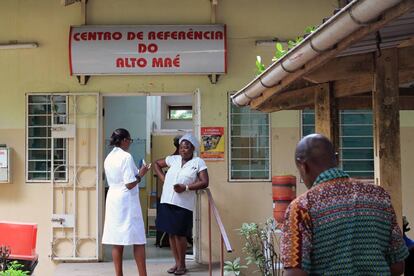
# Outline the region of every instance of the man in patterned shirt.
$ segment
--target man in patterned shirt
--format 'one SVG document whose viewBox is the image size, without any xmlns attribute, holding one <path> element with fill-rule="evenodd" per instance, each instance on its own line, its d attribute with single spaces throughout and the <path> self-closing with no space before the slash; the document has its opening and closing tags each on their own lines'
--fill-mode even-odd
<svg viewBox="0 0 414 276">
<path fill-rule="evenodd" d="M 343 171 L 337 168 L 337 161 L 333 146 L 327 138 L 318 134 L 312 134 L 305 137 L 298 143 L 295 155 L 296 165 L 305 184 L 309 190 L 300 196 L 291 203 L 286 213 L 286 218 L 283 229 L 281 253 L 285 270 L 285 276 L 308 275 L 350 275 L 354 276 L 363 275 L 401 275 L 404 270 L 404 260 L 408 255 L 389 195 L 382 187 L 361 183 L 352 179 Z"/>
</svg>

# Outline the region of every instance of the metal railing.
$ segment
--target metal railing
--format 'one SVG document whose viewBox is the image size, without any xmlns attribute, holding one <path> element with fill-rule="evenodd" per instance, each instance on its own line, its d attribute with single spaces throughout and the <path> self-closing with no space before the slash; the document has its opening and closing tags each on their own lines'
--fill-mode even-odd
<svg viewBox="0 0 414 276">
<path fill-rule="evenodd" d="M 224 276 L 224 247 L 225 245 L 227 253 L 231 253 L 233 250 L 231 246 L 226 232 L 220 216 L 212 195 L 210 190 L 207 188 L 202 191 L 207 194 L 208 204 L 208 224 L 209 232 L 208 230 L 209 253 L 209 275 L 212 276 L 212 242 L 211 219 L 213 214 L 218 226 L 220 234 L 220 275 Z"/>
</svg>

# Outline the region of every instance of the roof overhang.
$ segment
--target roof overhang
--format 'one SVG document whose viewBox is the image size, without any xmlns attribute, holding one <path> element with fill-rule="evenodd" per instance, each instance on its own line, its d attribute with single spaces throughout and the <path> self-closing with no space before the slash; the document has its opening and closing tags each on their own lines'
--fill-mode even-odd
<svg viewBox="0 0 414 276">
<path fill-rule="evenodd" d="M 353 55 L 365 52 L 372 52 L 378 49 L 367 46 L 366 41 L 373 38 L 368 35 L 375 33 L 388 24 L 396 28 L 399 24 L 389 24 L 399 18 L 403 18 L 402 27 L 408 21 L 414 24 L 414 15 L 401 17 L 414 8 L 414 0 L 355 0 L 323 24 L 314 32 L 303 40 L 299 45 L 292 49 L 283 57 L 269 66 L 266 70 L 242 89 L 232 96 L 233 103 L 239 106 L 247 106 L 251 108 L 268 112 L 275 111 L 268 108 L 272 97 L 289 89 L 289 99 L 295 98 L 295 92 L 298 88 L 311 90 L 318 89 L 311 78 L 307 77 L 318 68 L 341 55 Z M 402 39 L 406 40 L 413 37 L 414 29 L 410 23 L 407 29 L 398 36 L 399 40 L 395 38 L 395 28 L 391 33 L 388 43 L 383 43 L 383 48 L 394 47 L 400 43 Z M 296 101 L 306 101 L 306 95 L 302 92 Z M 359 63 L 363 66 L 367 65 L 362 58 Z M 348 48 L 352 45 L 359 46 L 349 50 Z M 374 45 L 379 45 L 374 39 Z M 410 74 L 407 79 L 414 77 Z M 361 41 L 365 37 L 369 38 Z M 367 82 L 371 83 L 368 78 Z"/>
</svg>

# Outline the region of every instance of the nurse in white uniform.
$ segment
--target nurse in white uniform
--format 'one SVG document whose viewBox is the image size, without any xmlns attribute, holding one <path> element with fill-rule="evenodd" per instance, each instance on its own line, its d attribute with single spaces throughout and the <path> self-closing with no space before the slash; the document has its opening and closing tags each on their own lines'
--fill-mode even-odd
<svg viewBox="0 0 414 276">
<path fill-rule="evenodd" d="M 125 129 L 120 128 L 115 130 L 111 136 L 110 145 L 114 146 L 113 150 L 107 156 L 104 163 L 105 174 L 109 189 L 106 200 L 106 208 L 104 230 L 102 239 L 102 243 L 113 245 L 112 251 L 112 255 L 115 268 L 116 276 L 123 276 L 122 263 L 123 250 L 125 245 L 133 245 L 134 256 L 140 276 L 146 276 L 145 249 L 146 239 L 144 225 L 141 208 L 139 200 L 139 189 L 138 184 L 149 169 L 150 165 L 144 165 L 138 170 L 131 155 L 128 151 L 130 145 L 133 141 L 130 136 L 129 132 Z"/>
</svg>

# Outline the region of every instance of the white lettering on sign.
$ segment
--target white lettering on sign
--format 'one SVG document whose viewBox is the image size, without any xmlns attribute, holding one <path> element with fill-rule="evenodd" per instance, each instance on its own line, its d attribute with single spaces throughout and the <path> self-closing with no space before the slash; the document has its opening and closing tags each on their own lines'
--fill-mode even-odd
<svg viewBox="0 0 414 276">
<path fill-rule="evenodd" d="M 226 73 L 226 30 L 224 25 L 154 25 L 132 26 L 97 26 L 90 25 L 86 26 L 72 27 L 70 31 L 70 66 L 72 75 L 93 75 L 108 74 L 112 75 L 123 74 L 199 74 Z"/>
</svg>

